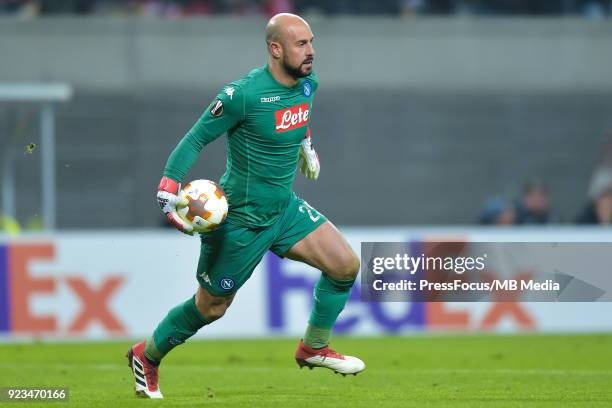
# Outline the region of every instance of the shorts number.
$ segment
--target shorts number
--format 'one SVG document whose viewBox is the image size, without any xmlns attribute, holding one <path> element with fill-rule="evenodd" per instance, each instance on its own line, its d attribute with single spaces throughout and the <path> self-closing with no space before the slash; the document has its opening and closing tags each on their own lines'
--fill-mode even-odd
<svg viewBox="0 0 612 408">
<path fill-rule="evenodd" d="M 320 219 L 321 215 L 311 206 L 305 201 L 299 207 L 299 211 L 302 213 L 307 212 L 309 216 L 310 219 L 314 222 L 318 221 Z M 313 213 L 313 211 L 317 213 L 315 216 Z"/>
</svg>

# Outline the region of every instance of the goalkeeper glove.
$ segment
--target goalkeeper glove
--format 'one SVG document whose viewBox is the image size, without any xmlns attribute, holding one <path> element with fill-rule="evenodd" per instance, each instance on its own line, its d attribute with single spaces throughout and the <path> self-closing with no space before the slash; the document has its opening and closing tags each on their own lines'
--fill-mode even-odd
<svg viewBox="0 0 612 408">
<path fill-rule="evenodd" d="M 188 203 L 186 199 L 180 199 L 177 194 L 180 188 L 179 183 L 167 177 L 162 177 L 158 187 L 157 198 L 158 203 L 161 209 L 167 217 L 170 222 L 180 231 L 189 235 L 193 235 L 193 227 L 179 216 L 177 212 L 177 208 L 185 207 Z"/>
<path fill-rule="evenodd" d="M 300 148 L 300 155 L 302 162 L 300 170 L 308 179 L 315 180 L 318 178 L 320 170 L 320 165 L 318 155 L 314 149 L 312 143 L 309 130 L 306 136 L 302 141 Z"/>
</svg>

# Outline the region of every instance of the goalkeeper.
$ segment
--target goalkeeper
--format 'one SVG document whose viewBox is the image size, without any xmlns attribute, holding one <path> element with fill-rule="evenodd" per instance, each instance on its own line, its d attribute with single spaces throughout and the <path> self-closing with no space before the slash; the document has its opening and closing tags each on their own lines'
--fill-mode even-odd
<svg viewBox="0 0 612 408">
<path fill-rule="evenodd" d="M 297 15 L 279 14 L 271 18 L 266 27 L 266 40 L 269 57 L 267 65 L 253 70 L 243 78 L 225 86 L 196 123 L 171 153 L 158 188 L 157 200 L 170 221 L 182 232 L 192 234 L 192 227 L 177 216 L 179 183 L 191 167 L 204 147 L 222 134 L 227 133 L 227 168 L 220 182 L 229 200 L 229 211 L 226 221 L 216 229 L 201 236 L 201 251 L 196 274 L 200 286 L 194 296 L 170 310 L 148 339 L 133 346 L 128 352 L 129 363 L 135 378 L 137 395 L 153 398 L 162 398 L 158 382 L 158 367 L 165 355 L 207 325 L 222 317 L 231 303 L 237 291 L 247 280 L 268 249 L 280 256 L 303 262 L 320 270 L 322 274 L 315 287 L 313 307 L 303 339 L 298 345 L 295 358 L 300 367 L 324 367 L 343 374 L 356 374 L 366 367 L 359 358 L 339 354 L 329 347 L 330 334 L 337 318 L 345 305 L 359 269 L 359 260 L 346 241 L 330 221 L 291 190 L 296 168 L 301 158 L 300 170 L 308 179 L 316 180 L 319 174 L 319 159 L 312 145 L 309 125 L 314 96 L 318 86 L 318 79 L 313 70 L 313 35 L 308 24 Z"/>
</svg>

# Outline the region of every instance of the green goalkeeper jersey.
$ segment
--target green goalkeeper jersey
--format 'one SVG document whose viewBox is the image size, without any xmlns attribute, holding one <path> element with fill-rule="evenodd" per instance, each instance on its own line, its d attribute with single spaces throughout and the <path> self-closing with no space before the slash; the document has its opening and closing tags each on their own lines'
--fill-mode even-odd
<svg viewBox="0 0 612 408">
<path fill-rule="evenodd" d="M 298 160 L 300 144 L 308 132 L 313 97 L 318 87 L 318 80 L 314 70 L 309 76 L 301 78 L 294 87 L 283 86 L 272 77 L 267 65 L 254 70 L 240 80 L 227 84 L 171 154 L 164 170 L 164 176 L 181 181 L 206 145 L 227 132 L 227 159 L 226 170 L 219 182 L 228 197 L 229 207 L 227 222 L 249 227 L 264 227 L 274 223 L 289 201 Z"/>
</svg>

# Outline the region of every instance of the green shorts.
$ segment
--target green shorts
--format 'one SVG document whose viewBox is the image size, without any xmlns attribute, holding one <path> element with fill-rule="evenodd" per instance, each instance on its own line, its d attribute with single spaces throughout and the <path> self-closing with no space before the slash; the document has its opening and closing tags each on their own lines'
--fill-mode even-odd
<svg viewBox="0 0 612 408">
<path fill-rule="evenodd" d="M 197 279 L 200 285 L 212 294 L 218 296 L 228 295 L 237 291 L 250 277 L 268 249 L 281 257 L 288 252 L 292 246 L 327 221 L 326 217 L 320 213 L 293 192 L 289 203 L 276 223 L 269 226 L 256 229 L 238 226 L 227 222 L 209 233 L 201 234 L 201 249 L 197 272 Z"/>
</svg>

